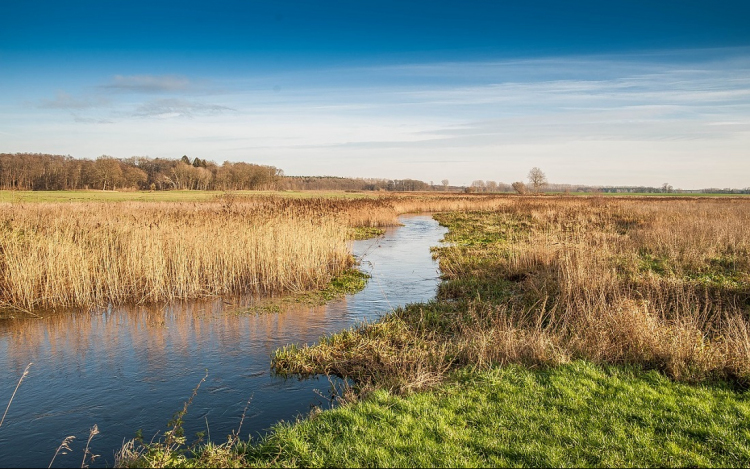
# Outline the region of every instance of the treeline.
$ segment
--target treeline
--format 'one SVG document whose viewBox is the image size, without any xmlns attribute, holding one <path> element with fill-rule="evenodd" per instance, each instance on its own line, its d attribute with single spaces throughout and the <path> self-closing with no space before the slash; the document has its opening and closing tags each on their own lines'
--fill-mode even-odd
<svg viewBox="0 0 750 469">
<path fill-rule="evenodd" d="M 284 176 L 283 171 L 275 167 L 240 162 L 236 163 L 228 162 L 219 165 L 212 161 L 184 156 L 179 159 L 153 158 L 145 157 L 116 158 L 104 155 L 93 160 L 76 158 L 68 156 L 34 153 L 0 153 L 0 190 L 74 190 L 87 189 L 110 190 L 275 190 L 284 189 L 288 190 L 417 191 L 432 190 L 433 186 L 422 181 L 410 179 L 399 180 L 331 177 L 327 176 L 317 177 Z"/>
<path fill-rule="evenodd" d="M 437 189 L 427 183 L 422 181 L 410 179 L 393 180 L 385 179 L 363 178 L 350 178 L 326 176 L 286 176 L 282 184 L 285 189 L 292 190 L 340 190 L 363 191 L 428 191 Z"/>
<path fill-rule="evenodd" d="M 0 156 L 0 189 L 11 190 L 68 190 L 89 189 L 112 190 L 124 189 L 157 190 L 182 189 L 205 190 L 271 190 L 279 188 L 284 173 L 275 167 L 255 164 L 225 162 L 221 165 L 197 158 L 190 160 L 186 155 L 179 159 L 172 159 L 141 157 L 117 158 L 102 156 L 94 160 L 78 159 L 68 156 L 31 153 L 2 154 Z"/>
<path fill-rule="evenodd" d="M 665 193 L 688 194 L 696 194 L 700 193 L 711 194 L 750 194 L 750 187 L 739 189 L 726 188 L 722 189 L 716 188 L 692 189 L 676 189 L 671 186 L 654 187 L 648 186 L 632 186 L 608 187 L 594 188 L 589 187 L 587 191 L 600 191 L 606 193 Z"/>
</svg>

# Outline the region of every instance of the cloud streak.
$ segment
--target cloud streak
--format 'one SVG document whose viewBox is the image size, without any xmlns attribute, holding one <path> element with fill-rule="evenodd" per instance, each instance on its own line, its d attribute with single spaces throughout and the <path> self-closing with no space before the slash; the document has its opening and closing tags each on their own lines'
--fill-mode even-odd
<svg viewBox="0 0 750 469">
<path fill-rule="evenodd" d="M 175 117 L 190 117 L 221 114 L 227 112 L 232 112 L 237 110 L 230 107 L 214 104 L 199 103 L 181 99 L 160 99 L 147 102 L 138 106 L 131 116 L 138 117 L 172 118 Z"/>
<path fill-rule="evenodd" d="M 193 84 L 188 78 L 178 75 L 115 75 L 109 84 L 101 85 L 103 89 L 121 92 L 136 93 L 168 93 L 181 92 L 190 90 Z"/>
<path fill-rule="evenodd" d="M 65 92 L 60 91 L 54 99 L 41 99 L 37 107 L 44 109 L 80 110 L 106 106 L 110 104 L 110 100 L 101 96 L 85 97 L 75 97 Z"/>
<path fill-rule="evenodd" d="M 54 99 L 42 100 L 35 112 L 48 119 L 50 132 L 56 131 L 60 113 L 41 113 L 38 108 L 68 110 L 76 123 L 114 123 L 98 126 L 80 126 L 81 140 L 105 147 L 117 142 L 124 156 L 139 154 L 169 156 L 190 141 L 192 156 L 221 160 L 250 160 L 282 167 L 290 174 L 329 174 L 347 176 L 404 177 L 439 180 L 450 174 L 453 183 L 470 182 L 485 173 L 496 173 L 491 179 L 511 180 L 503 173 L 516 170 L 520 179 L 532 165 L 543 167 L 551 178 L 559 182 L 646 184 L 662 184 L 662 171 L 671 170 L 669 181 L 676 187 L 729 186 L 744 187 L 750 167 L 750 50 L 735 57 L 672 61 L 633 57 L 585 57 L 486 62 L 420 64 L 388 67 L 334 68 L 220 76 L 142 75 L 119 75 L 104 85 L 83 86 L 92 96 L 61 93 Z M 4 126 L 22 136 L 18 113 Z M 44 134 L 39 120 L 28 115 L 28 130 Z M 199 80 L 210 80 L 222 93 L 208 93 Z M 74 130 L 53 142 L 73 139 Z M 658 174 L 657 181 L 644 179 L 648 174 Z M 78 154 L 73 147 L 65 147 L 67 153 Z"/>
</svg>

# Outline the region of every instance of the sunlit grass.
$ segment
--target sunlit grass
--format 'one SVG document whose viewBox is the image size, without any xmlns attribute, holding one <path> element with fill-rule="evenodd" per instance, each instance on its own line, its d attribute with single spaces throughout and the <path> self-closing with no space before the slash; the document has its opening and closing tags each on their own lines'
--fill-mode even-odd
<svg viewBox="0 0 750 469">
<path fill-rule="evenodd" d="M 278 424 L 268 436 L 259 441 L 200 446 L 190 453 L 164 452 L 163 446 L 141 453 L 139 460 L 120 460 L 120 464 L 137 466 L 196 467 L 609 467 L 747 467 L 750 462 L 750 395 L 722 383 L 698 386 L 676 383 L 658 373 L 620 367 L 602 367 L 579 361 L 550 369 L 532 370 L 515 365 L 481 371 L 455 372 L 445 384 L 428 392 L 397 396 L 383 390 L 375 391 L 360 402 L 313 414 L 298 422 Z"/>
<path fill-rule="evenodd" d="M 145 202 L 192 202 L 211 201 L 226 194 L 222 191 L 205 191 L 183 190 L 159 191 L 104 191 L 96 190 L 74 191 L 18 191 L 0 190 L 0 202 L 21 203 L 66 202 L 122 202 L 126 201 Z M 232 191 L 231 194 L 241 197 L 259 197 L 272 195 L 282 197 L 305 198 L 315 198 L 319 197 L 332 198 L 359 198 L 372 196 L 372 194 L 355 192 L 333 191 Z"/>
<path fill-rule="evenodd" d="M 400 397 L 379 390 L 359 404 L 322 413 L 297 424 L 278 426 L 272 436 L 257 446 L 247 448 L 248 463 L 262 465 L 320 467 L 498 467 L 726 466 L 743 467 L 750 464 L 750 395 L 720 385 L 692 386 L 675 383 L 656 372 L 645 373 L 616 367 L 601 368 L 582 361 L 555 368 L 536 371 L 514 366 L 480 372 L 461 372 L 450 382 L 433 391 Z"/>
</svg>

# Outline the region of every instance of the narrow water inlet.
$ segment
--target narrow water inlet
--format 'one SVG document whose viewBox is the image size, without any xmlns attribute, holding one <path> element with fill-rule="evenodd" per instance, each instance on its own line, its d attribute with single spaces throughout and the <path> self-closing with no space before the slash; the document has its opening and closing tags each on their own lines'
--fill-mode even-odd
<svg viewBox="0 0 750 469">
<path fill-rule="evenodd" d="M 320 307 L 291 310 L 277 314 L 254 315 L 236 314 L 241 304 L 220 299 L 178 303 L 167 306 L 120 308 L 85 313 L 54 315 L 40 319 L 26 318 L 0 321 L 0 404 L 8 401 L 26 365 L 35 362 L 17 394 L 0 431 L 0 464 L 6 467 L 47 466 L 63 438 L 76 435 L 70 454 L 57 456 L 55 466 L 80 466 L 89 428 L 97 424 L 101 433 L 92 440 L 92 451 L 100 456 L 91 467 L 112 465 L 114 452 L 140 428 L 145 439 L 165 430 L 168 421 L 182 406 L 208 370 L 208 374 L 185 418 L 185 431 L 189 442 L 197 432 L 204 432 L 219 443 L 237 426 L 248 399 L 250 403 L 241 433 L 242 437 L 258 436 L 279 420 L 291 421 L 317 404 L 326 408 L 330 384 L 326 378 L 306 380 L 270 376 L 270 353 L 287 344 L 315 343 L 320 337 L 378 317 L 396 306 L 432 299 L 439 281 L 438 267 L 428 248 L 437 245 L 447 231 L 428 215 L 406 215 L 399 218 L 405 226 L 388 229 L 384 237 L 353 242 L 353 252 L 360 260 L 362 269 L 373 276 L 363 291 Z"/>
</svg>

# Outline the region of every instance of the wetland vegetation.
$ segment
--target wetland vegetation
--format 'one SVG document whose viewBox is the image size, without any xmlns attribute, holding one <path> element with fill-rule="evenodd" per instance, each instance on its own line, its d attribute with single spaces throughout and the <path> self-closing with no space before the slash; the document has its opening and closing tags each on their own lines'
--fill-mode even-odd
<svg viewBox="0 0 750 469">
<path fill-rule="evenodd" d="M 115 204 L 8 203 L 0 216 L 3 279 L 0 295 L 5 306 L 17 309 L 188 298 L 244 291 L 297 293 L 318 302 L 355 289 L 365 279 L 352 272 L 346 241 L 378 234 L 402 213 L 429 212 L 449 230 L 444 245 L 433 247 L 444 278 L 433 301 L 400 307 L 376 321 L 333 334 L 312 345 L 291 344 L 274 352 L 271 365 L 276 374 L 292 376 L 334 375 L 354 384 L 338 397 L 339 409 L 313 413 L 295 423 L 282 423 L 258 442 L 234 436 L 226 443 L 132 442 L 124 447 L 117 464 L 128 466 L 201 466 L 224 465 L 295 466 L 423 466 L 656 465 L 747 466 L 750 462 L 750 237 L 750 200 L 739 198 L 676 198 L 455 195 L 421 194 L 355 198 L 246 196 L 234 194 L 203 202 L 120 202 Z"/>
<path fill-rule="evenodd" d="M 356 387 L 341 396 L 343 407 L 280 426 L 259 442 L 240 442 L 196 448 L 189 461 L 176 454 L 173 463 L 193 465 L 326 466 L 519 466 L 584 465 L 746 466 L 750 461 L 750 334 L 750 236 L 744 227 L 750 222 L 747 201 L 739 199 L 527 198 L 506 198 L 491 210 L 455 211 L 434 216 L 449 229 L 445 245 L 433 249 L 445 278 L 434 301 L 402 307 L 375 322 L 337 333 L 309 346 L 290 345 L 275 352 L 272 365 L 277 373 L 301 376 L 332 374 L 352 380 Z M 148 465 L 156 448 L 146 446 L 135 463 Z"/>
</svg>

